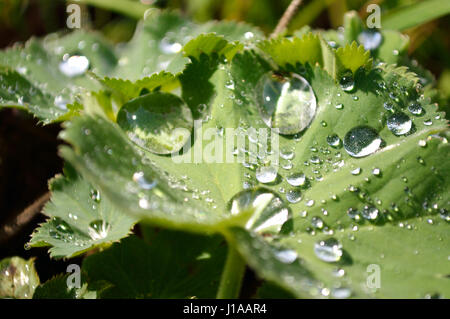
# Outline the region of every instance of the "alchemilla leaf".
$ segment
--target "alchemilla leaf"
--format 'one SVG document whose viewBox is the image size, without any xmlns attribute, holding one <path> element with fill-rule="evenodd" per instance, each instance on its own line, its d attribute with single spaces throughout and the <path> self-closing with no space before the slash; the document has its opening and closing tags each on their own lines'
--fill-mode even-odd
<svg viewBox="0 0 450 319">
<path fill-rule="evenodd" d="M 110 201 L 95 187 L 90 184 L 68 167 L 65 171 L 65 176 L 56 176 L 50 183 L 50 188 L 52 195 L 50 202 L 45 205 L 43 213 L 50 218 L 34 232 L 28 245 L 32 247 L 51 246 L 49 250 L 51 256 L 58 258 L 75 256 L 95 248 L 106 247 L 112 243 L 128 236 L 136 220 L 129 216 L 124 214 L 111 205 Z"/>
</svg>

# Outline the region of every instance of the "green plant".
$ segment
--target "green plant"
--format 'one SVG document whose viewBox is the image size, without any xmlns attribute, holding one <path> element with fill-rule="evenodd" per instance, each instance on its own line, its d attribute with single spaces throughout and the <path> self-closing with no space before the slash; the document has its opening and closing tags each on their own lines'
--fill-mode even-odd
<svg viewBox="0 0 450 319">
<path fill-rule="evenodd" d="M 408 69 L 407 38 L 395 31 L 367 31 L 355 13 L 346 14 L 343 31 L 315 31 L 303 27 L 290 38 L 277 36 L 267 40 L 259 30 L 242 23 L 216 22 L 197 25 L 171 12 L 152 10 L 139 25 L 133 39 L 124 46 L 114 47 L 96 33 L 76 32 L 63 36 L 53 34 L 41 40 L 34 39 L 0 53 L 0 105 L 28 110 L 43 123 L 64 122 L 60 137 L 67 143 L 59 151 L 67 163 L 63 174 L 50 181 L 52 197 L 43 212 L 50 218 L 33 233 L 29 247 L 49 246 L 52 258 L 69 258 L 94 250 L 83 262 L 83 287 L 66 291 L 65 276 L 57 277 L 38 287 L 34 297 L 89 298 L 129 297 L 174 298 L 238 297 L 246 265 L 265 281 L 256 296 L 275 297 L 283 293 L 295 297 L 403 297 L 448 296 L 448 235 L 449 155 L 447 119 L 427 94 L 435 84 L 427 72 L 418 67 L 414 73 Z M 214 141 L 229 143 L 226 137 L 247 136 L 270 125 L 279 142 L 280 163 L 270 162 L 272 144 L 253 161 L 248 160 L 255 137 L 232 153 L 245 156 L 245 162 L 228 161 L 213 142 L 196 138 L 199 129 L 215 131 Z M 381 267 L 381 288 L 367 288 L 367 267 L 373 263 Z M 195 161 L 197 152 L 218 157 L 218 162 Z M 130 234 L 135 223 L 140 225 L 142 238 Z M 286 102 L 275 107 L 269 102 L 281 96 Z"/>
</svg>

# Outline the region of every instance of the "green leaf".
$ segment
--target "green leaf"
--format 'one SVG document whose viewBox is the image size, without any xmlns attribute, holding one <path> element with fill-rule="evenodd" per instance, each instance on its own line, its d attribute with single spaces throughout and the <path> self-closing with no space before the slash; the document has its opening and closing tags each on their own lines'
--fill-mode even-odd
<svg viewBox="0 0 450 319">
<path fill-rule="evenodd" d="M 142 78 L 134 82 L 125 79 L 117 78 L 112 78 L 106 77 L 101 80 L 103 84 L 112 90 L 118 92 L 123 95 L 123 99 L 127 101 L 140 95 L 140 94 L 144 89 L 150 92 L 156 89 L 159 89 L 165 91 L 169 91 L 173 89 L 179 85 L 177 80 L 175 76 L 169 72 L 161 71 L 150 76 Z"/>
<path fill-rule="evenodd" d="M 140 23 L 132 40 L 128 43 L 126 47 L 120 50 L 120 58 L 119 63 L 121 67 L 111 75 L 116 77 L 128 79 L 134 81 L 144 76 L 148 76 L 156 72 L 165 71 L 176 74 L 182 71 L 187 63 L 189 63 L 189 59 L 182 54 L 182 49 L 187 43 L 201 34 L 214 32 L 218 35 L 222 35 L 226 40 L 231 41 L 245 40 L 249 31 L 253 36 L 253 41 L 262 33 L 255 28 L 242 24 L 226 22 L 218 22 L 201 25 L 197 25 L 174 13 L 166 11 L 159 12 L 155 11 Z M 200 49 L 211 50 L 217 49 L 216 45 L 223 45 L 226 43 L 220 40 L 216 42 L 210 40 L 216 38 L 211 35 L 202 35 L 199 39 L 195 40 L 188 46 L 188 50 L 193 52 Z M 194 47 L 200 45 L 206 45 L 206 47 Z M 234 47 L 229 46 L 226 50 Z"/>
<path fill-rule="evenodd" d="M 51 256 L 56 258 L 73 257 L 95 248 L 107 247 L 113 242 L 127 236 L 136 220 L 122 213 L 113 206 L 107 198 L 68 167 L 65 171 L 66 176 L 56 176 L 50 183 L 50 189 L 52 193 L 51 201 L 45 205 L 43 213 L 50 218 L 34 232 L 29 243 L 30 247 L 52 246 L 49 250 Z"/>
<path fill-rule="evenodd" d="M 193 201 L 187 202 L 183 199 L 192 194 L 192 190 L 186 190 L 185 182 L 179 177 L 175 177 L 163 172 L 163 168 L 156 167 L 149 154 L 145 154 L 133 144 L 117 125 L 99 117 L 83 117 L 73 121 L 63 134 L 64 139 L 74 146 L 75 150 L 65 147 L 61 149 L 61 154 L 87 178 L 96 182 L 103 193 L 122 210 L 127 212 L 138 218 L 145 218 L 152 222 L 166 226 L 185 228 L 205 232 L 222 218 L 217 214 L 210 214 L 203 208 Z M 164 157 L 166 161 L 170 164 L 170 157 Z M 84 133 L 88 130 L 89 134 Z"/>
<path fill-rule="evenodd" d="M 325 296 L 340 297 L 347 290 L 333 291 L 332 287 L 338 284 L 349 289 L 354 297 L 371 295 L 371 291 L 364 288 L 367 276 L 366 267 L 372 263 L 380 265 L 382 272 L 381 276 L 387 281 L 373 296 L 418 298 L 437 293 L 445 297 L 448 293 L 446 278 L 446 265 L 448 246 L 445 241 L 448 215 L 448 165 L 444 163 L 449 153 L 447 138 L 438 136 L 449 130 L 443 115 L 436 112 L 436 106 L 419 99 L 420 93 L 416 91 L 417 77 L 406 69 L 382 64 L 368 74 L 356 72 L 354 92 L 344 92 L 324 71 L 317 67 L 308 70 L 289 68 L 306 77 L 314 90 L 318 104 L 318 110 L 310 127 L 295 139 L 282 137 L 280 147 L 294 150 L 293 169 L 279 170 L 280 182 L 267 186 L 276 191 L 285 190 L 287 200 L 291 191 L 300 191 L 303 199 L 289 205 L 294 217 L 285 225 L 286 231 L 267 242 L 242 230 L 235 231 L 233 242 L 252 268 L 262 277 L 274 282 L 300 297 L 307 296 L 316 297 Z M 342 141 L 351 129 L 361 125 L 373 127 L 384 142 L 380 150 L 369 156 L 357 158 L 349 155 L 342 146 Z M 329 264 L 319 259 L 314 252 L 314 245 L 321 240 L 336 237 L 343 244 L 344 254 L 340 263 Z M 405 112 L 413 123 L 409 134 L 398 136 L 389 130 L 386 124 L 387 119 L 396 112 Z M 294 250 L 299 257 L 300 263 L 283 265 L 271 251 L 280 248 Z M 307 182 L 302 187 L 293 187 L 286 180 L 291 173 L 305 173 Z M 300 288 L 305 277 L 317 281 L 310 290 L 304 291 Z M 421 103 L 422 113 L 414 116 L 407 108 L 413 103 Z M 341 142 L 334 147 L 328 144 L 328 137 L 335 134 L 340 138 Z M 336 278 L 333 273 L 334 268 L 342 268 L 347 275 L 342 278 Z M 359 221 L 350 218 L 347 213 L 350 208 L 361 216 Z M 384 102 L 393 103 L 393 112 L 387 111 L 383 106 Z M 312 275 L 307 275 L 296 269 L 299 265 Z M 433 255 L 433 267 L 424 266 Z M 419 256 L 422 250 L 425 257 L 414 257 L 416 246 Z M 375 211 L 377 215 L 372 221 L 368 216 Z M 421 274 L 411 275 L 418 269 L 422 269 Z M 390 244 L 392 237 L 397 245 Z M 415 278 L 407 282 L 407 276 Z M 250 106 L 258 102 L 251 101 Z"/>
<path fill-rule="evenodd" d="M 338 48 L 336 51 L 337 64 L 339 65 L 339 69 L 344 70 L 350 70 L 354 73 L 361 67 L 368 69 L 370 69 L 372 64 L 372 60 L 370 58 L 370 53 L 367 51 L 365 51 L 363 46 L 357 46 L 356 42 L 352 42 L 352 44 L 344 47 Z"/>
<path fill-rule="evenodd" d="M 214 34 L 202 34 L 197 37 L 186 44 L 183 49 L 185 55 L 193 58 L 198 60 L 201 54 L 211 55 L 214 53 L 220 56 L 223 56 L 227 59 L 231 60 L 237 51 L 243 48 L 243 44 L 232 43 L 228 42 L 224 37 L 220 37 Z"/>
<path fill-rule="evenodd" d="M 48 36 L 42 40 L 31 39 L 23 46 L 17 45 L 0 53 L 1 76 L 5 78 L 5 86 L 0 89 L 0 107 L 17 107 L 30 111 L 45 124 L 57 121 L 63 121 L 79 114 L 84 102 L 86 91 L 97 91 L 102 89 L 101 82 L 116 93 L 120 94 L 122 104 L 131 98 L 137 97 L 142 89 L 152 90 L 160 86 L 167 90 L 171 90 L 178 85 L 175 75 L 181 72 L 190 61 L 188 57 L 183 56 L 183 46 L 202 33 L 214 33 L 225 38 L 212 35 L 203 35 L 186 47 L 194 56 L 204 50 L 208 53 L 215 52 L 230 58 L 241 45 L 231 44 L 225 41 L 255 41 L 262 33 L 249 25 L 229 22 L 216 22 L 203 25 L 197 25 L 183 18 L 179 14 L 154 9 L 139 25 L 133 38 L 129 43 L 115 47 L 109 43 L 97 33 L 81 31 L 76 31 L 65 36 L 54 34 Z M 112 114 L 107 115 L 113 118 Z"/>
<path fill-rule="evenodd" d="M 259 46 L 261 50 L 268 54 L 275 63 L 285 69 L 289 69 L 288 65 L 295 66 L 298 62 L 304 65 L 307 63 L 312 66 L 319 65 L 325 70 L 335 79 L 341 73 L 347 70 L 354 72 L 361 67 L 370 69 L 372 61 L 370 58 L 370 53 L 365 51 L 362 46 L 357 46 L 355 42 L 342 48 L 335 50 L 331 49 L 328 44 L 324 41 L 320 35 L 311 33 L 307 33 L 300 38 L 295 37 L 290 40 L 286 38 L 280 38 L 261 42 Z"/>
<path fill-rule="evenodd" d="M 11 257 L 0 260 L 0 298 L 30 299 L 32 298 L 36 288 L 40 282 L 34 266 L 34 259 L 25 260 L 19 257 Z"/>
<path fill-rule="evenodd" d="M 223 244 L 223 239 L 217 236 L 213 237 L 208 237 L 163 230 L 151 230 L 147 233 L 148 237 L 148 244 L 136 237 L 130 237 L 102 252 L 88 257 L 83 261 L 83 268 L 90 282 L 105 281 L 111 285 L 100 293 L 99 298 L 214 298 L 218 287 L 220 275 L 223 267 L 226 248 Z"/>
<path fill-rule="evenodd" d="M 446 1 L 434 0 L 428 0 L 426 1 L 419 1 L 393 10 L 382 16 L 382 25 L 384 29 L 403 30 L 418 26 L 437 18 L 450 14 L 450 3 Z"/>
<path fill-rule="evenodd" d="M 344 47 L 348 45 L 352 45 L 355 41 L 361 45 L 366 46 L 366 50 L 370 50 L 370 54 L 373 59 L 382 61 L 388 63 L 395 63 L 400 64 L 407 52 L 407 49 L 409 45 L 409 38 L 398 31 L 386 29 L 369 29 L 364 27 L 363 22 L 359 16 L 355 11 L 349 11 L 344 16 L 344 29 L 336 31 L 335 30 L 317 31 L 315 32 L 320 34 L 335 47 Z"/>
<path fill-rule="evenodd" d="M 72 288 L 68 287 L 67 280 L 69 276 L 68 274 L 64 275 L 58 275 L 54 277 L 37 287 L 33 296 L 33 299 L 96 299 L 97 295 L 97 290 L 89 290 L 86 282 L 82 276 L 83 285 L 79 288 Z"/>
</svg>

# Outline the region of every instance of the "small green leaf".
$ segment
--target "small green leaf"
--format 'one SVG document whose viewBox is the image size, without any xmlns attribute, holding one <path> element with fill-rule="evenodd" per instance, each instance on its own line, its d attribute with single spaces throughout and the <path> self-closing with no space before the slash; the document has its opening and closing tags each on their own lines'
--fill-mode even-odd
<svg viewBox="0 0 450 319">
<path fill-rule="evenodd" d="M 289 64 L 294 66 L 298 63 L 304 64 L 308 63 L 311 65 L 316 65 L 316 63 L 323 66 L 323 61 L 321 41 L 318 36 L 311 33 L 307 33 L 300 38 L 295 37 L 291 39 L 283 38 L 277 38 L 260 42 L 259 48 L 269 55 L 277 65 L 284 67 Z"/>
<path fill-rule="evenodd" d="M 36 288 L 39 285 L 40 281 L 35 269 L 34 263 L 34 259 L 25 260 L 19 257 L 4 258 L 0 262 L 0 298 L 30 299 L 32 298 Z"/>
<path fill-rule="evenodd" d="M 136 220 L 120 212 L 96 189 L 69 168 L 65 170 L 66 176 L 57 176 L 50 183 L 50 189 L 52 193 L 51 201 L 45 205 L 43 213 L 48 216 L 49 220 L 40 226 L 33 234 L 29 243 L 30 247 L 52 246 L 49 250 L 51 256 L 57 258 L 75 256 L 98 247 L 104 247 L 127 236 Z"/>
<path fill-rule="evenodd" d="M 214 34 L 202 34 L 197 37 L 186 44 L 183 49 L 185 56 L 191 57 L 198 60 L 201 54 L 210 55 L 214 53 L 220 56 L 223 56 L 227 59 L 231 60 L 237 51 L 243 48 L 243 44 L 230 43 L 223 37 L 218 36 Z"/>
<path fill-rule="evenodd" d="M 179 85 L 177 80 L 175 76 L 169 72 L 161 71 L 161 72 L 152 74 L 151 76 L 142 78 L 134 82 L 128 80 L 117 78 L 112 78 L 106 77 L 101 79 L 102 83 L 112 90 L 119 92 L 123 95 L 124 100 L 127 101 L 131 99 L 139 96 L 144 89 L 150 92 L 156 89 L 159 89 L 165 91 L 169 91 Z"/>
<path fill-rule="evenodd" d="M 372 64 L 372 60 L 370 57 L 370 51 L 365 51 L 363 46 L 357 46 L 356 42 L 352 42 L 352 44 L 337 49 L 335 54 L 336 54 L 337 63 L 340 70 L 350 70 L 354 73 L 361 67 L 365 68 L 366 70 L 370 70 Z"/>
</svg>

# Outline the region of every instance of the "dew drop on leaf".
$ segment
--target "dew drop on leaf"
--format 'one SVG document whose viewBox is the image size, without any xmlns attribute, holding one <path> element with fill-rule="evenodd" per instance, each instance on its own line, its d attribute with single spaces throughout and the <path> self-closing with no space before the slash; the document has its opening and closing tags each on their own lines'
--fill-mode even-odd
<svg viewBox="0 0 450 319">
<path fill-rule="evenodd" d="M 246 228 L 254 231 L 260 234 L 278 234 L 280 231 L 283 225 L 290 217 L 290 212 L 288 208 L 281 198 L 274 192 L 268 189 L 262 188 L 258 188 L 241 191 L 232 198 L 228 204 L 228 210 L 234 215 L 253 211 L 253 215 L 249 218 L 246 224 Z"/>
<path fill-rule="evenodd" d="M 379 215 L 379 211 L 376 207 L 372 206 L 366 206 L 362 209 L 361 214 L 363 217 L 364 218 L 368 220 L 375 220 L 377 219 Z"/>
<path fill-rule="evenodd" d="M 327 142 L 331 147 L 335 148 L 339 148 L 341 145 L 341 140 L 337 134 L 333 134 L 328 136 L 327 137 Z"/>
<path fill-rule="evenodd" d="M 285 249 L 287 250 L 280 250 L 275 252 L 275 256 L 277 259 L 283 263 L 290 264 L 294 262 L 298 257 L 298 255 L 296 251 L 289 249 Z"/>
<path fill-rule="evenodd" d="M 299 202 L 302 198 L 301 191 L 297 189 L 291 189 L 287 191 L 286 195 L 286 199 L 291 203 L 295 203 Z"/>
<path fill-rule="evenodd" d="M 358 36 L 358 42 L 364 46 L 365 50 L 376 50 L 380 45 L 382 41 L 382 36 L 380 32 L 373 30 L 363 30 Z"/>
<path fill-rule="evenodd" d="M 147 190 L 153 189 L 157 184 L 157 181 L 152 179 L 149 179 L 145 177 L 143 172 L 141 171 L 137 172 L 136 171 L 133 175 L 133 181 L 135 181 L 142 189 Z"/>
<path fill-rule="evenodd" d="M 406 134 L 410 132 L 412 126 L 412 122 L 410 118 L 405 114 L 401 112 L 400 112 L 392 114 L 388 117 L 387 122 L 387 126 L 390 131 L 396 135 L 402 135 Z"/>
<path fill-rule="evenodd" d="M 408 110 L 413 114 L 418 116 L 422 114 L 423 113 L 423 109 L 421 105 L 417 103 L 413 103 L 408 106 Z"/>
<path fill-rule="evenodd" d="M 158 92 L 153 92 L 134 99 L 123 105 L 118 114 L 117 119 L 117 123 L 126 133 L 133 142 L 153 153 L 160 154 L 170 154 L 179 151 L 186 143 L 190 138 L 193 127 L 193 121 L 192 114 L 190 110 L 183 100 L 173 94 Z"/>
<path fill-rule="evenodd" d="M 329 238 L 329 239 L 319 241 L 319 242 L 315 243 L 314 247 L 314 251 L 317 257 L 321 260 L 327 262 L 336 262 L 340 260 L 343 254 L 342 246 L 337 240 L 333 238 Z"/>
<path fill-rule="evenodd" d="M 347 92 L 351 92 L 354 88 L 355 85 L 352 72 L 349 70 L 342 75 L 340 80 L 339 82 L 342 89 L 343 90 Z"/>
<path fill-rule="evenodd" d="M 316 113 L 316 98 L 310 85 L 304 78 L 297 74 L 293 74 L 291 78 L 277 79 L 269 77 L 263 77 L 260 83 L 258 91 L 260 95 L 259 99 L 260 113 L 265 124 L 273 129 L 280 134 L 290 135 L 298 133 L 302 131 L 309 126 Z"/>
<path fill-rule="evenodd" d="M 68 55 L 64 55 L 62 63 L 61 61 L 59 65 L 59 70 L 65 75 L 68 77 L 74 77 L 79 76 L 83 74 L 88 70 L 89 66 L 89 61 L 87 57 L 83 56 L 74 55 L 69 57 Z"/>
<path fill-rule="evenodd" d="M 53 219 L 53 223 L 55 227 L 59 232 L 64 233 L 73 233 L 73 231 L 69 224 L 68 225 L 65 221 L 58 217 L 54 217 Z"/>
<path fill-rule="evenodd" d="M 305 184 L 306 179 L 305 174 L 301 173 L 294 173 L 286 177 L 286 181 L 292 186 L 300 186 Z"/>
<path fill-rule="evenodd" d="M 256 171 L 255 175 L 257 180 L 261 183 L 270 183 L 275 181 L 277 177 L 277 169 L 273 166 L 259 166 Z"/>
<path fill-rule="evenodd" d="M 111 228 L 111 227 L 108 223 L 103 220 L 95 220 L 89 224 L 89 228 L 88 229 L 89 235 L 93 240 L 97 240 L 101 239 L 106 238 Z"/>
<path fill-rule="evenodd" d="M 377 132 L 373 128 L 366 126 L 359 126 L 352 129 L 345 135 L 343 145 L 348 154 L 354 157 L 363 157 L 371 154 L 375 152 L 380 148 L 382 141 Z"/>
</svg>

